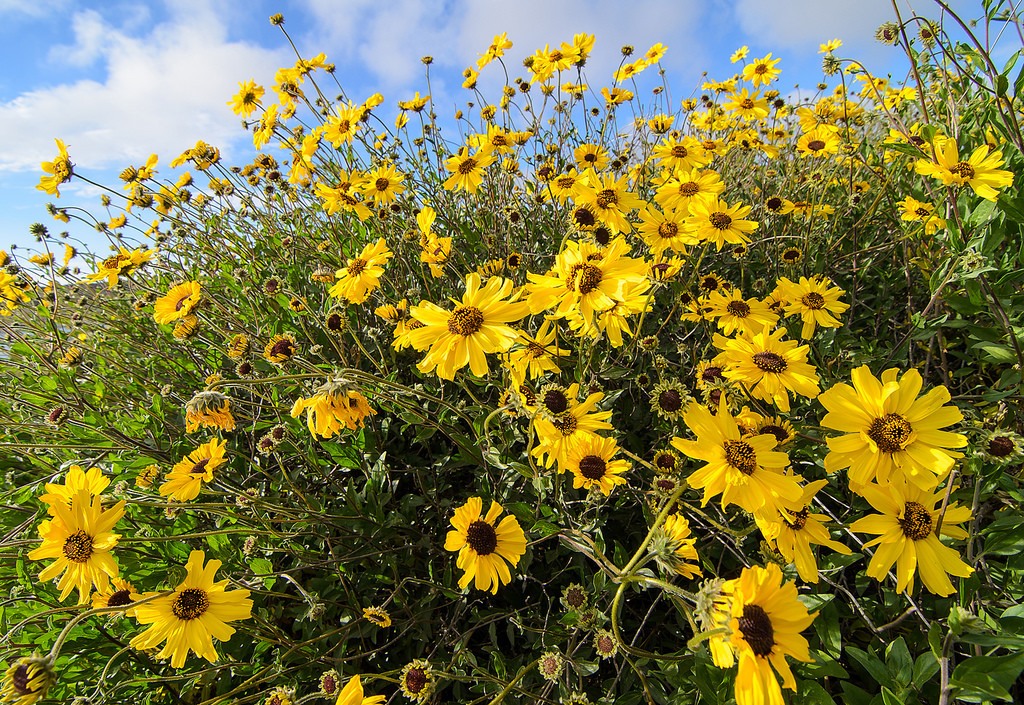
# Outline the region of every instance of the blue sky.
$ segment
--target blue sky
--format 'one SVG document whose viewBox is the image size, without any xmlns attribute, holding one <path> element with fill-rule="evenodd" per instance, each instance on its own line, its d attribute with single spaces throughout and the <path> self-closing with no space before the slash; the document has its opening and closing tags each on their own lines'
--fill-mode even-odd
<svg viewBox="0 0 1024 705">
<path fill-rule="evenodd" d="M 279 30 L 267 22 L 271 13 L 284 13 L 288 32 L 306 57 L 325 51 L 346 91 L 359 100 L 379 90 L 387 101 L 378 111 L 385 120 L 396 111 L 395 103 L 425 88 L 420 56 L 433 55 L 432 90 L 437 106 L 461 107 L 468 97 L 460 87 L 462 69 L 473 64 L 495 34 L 505 30 L 515 45 L 508 53 L 510 71 L 537 48 L 569 40 L 576 31 L 596 34 L 598 44 L 585 72 L 592 87 L 608 86 L 623 44 L 633 45 L 641 52 L 659 40 L 669 48 L 663 62 L 676 98 L 690 95 L 706 70 L 711 78 L 726 79 L 737 70 L 728 57 L 738 46 L 749 45 L 752 57 L 771 52 L 784 60 L 778 89 L 788 94 L 796 83 L 811 88 L 821 79 L 818 44 L 837 36 L 845 42 L 838 55 L 860 59 L 875 73 L 903 78 L 906 68 L 900 52 L 873 41 L 874 28 L 893 17 L 889 0 L 520 0 L 238 0 L 96 1 L 72 0 L 0 0 L 0 151 L 0 248 L 32 246 L 29 224 L 42 221 L 52 231 L 66 230 L 92 244 L 98 241 L 84 226 L 62 225 L 44 211 L 47 202 L 99 211 L 97 190 L 79 182 L 64 186 L 59 201 L 35 189 L 42 162 L 56 155 L 55 136 L 66 141 L 77 172 L 118 189 L 117 173 L 128 164 L 142 164 L 152 152 L 160 155 L 161 176 L 168 176 L 167 162 L 200 139 L 218 145 L 230 163 L 246 158 L 249 138 L 226 103 L 246 78 L 270 87 L 275 69 L 293 64 L 296 58 Z M 933 2 L 900 0 L 900 5 L 936 18 Z M 950 4 L 970 17 L 980 12 L 980 3 L 964 0 Z M 480 85 L 494 85 L 485 72 Z"/>
</svg>

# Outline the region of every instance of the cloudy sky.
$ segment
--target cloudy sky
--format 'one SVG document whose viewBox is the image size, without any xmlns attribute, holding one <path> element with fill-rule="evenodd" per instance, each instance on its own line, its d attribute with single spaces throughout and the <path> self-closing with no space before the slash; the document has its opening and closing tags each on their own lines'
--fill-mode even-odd
<svg viewBox="0 0 1024 705">
<path fill-rule="evenodd" d="M 305 57 L 324 51 L 349 95 L 360 98 L 380 90 L 387 101 L 378 111 L 386 120 L 399 101 L 424 88 L 421 55 L 433 55 L 432 88 L 436 103 L 454 108 L 467 99 L 460 87 L 462 69 L 472 64 L 496 34 L 505 30 L 512 41 L 510 68 L 537 48 L 569 40 L 576 31 L 596 34 L 598 43 L 586 71 L 591 86 L 608 85 L 625 43 L 642 51 L 659 40 L 669 48 L 663 62 L 676 95 L 690 95 L 706 70 L 712 78 L 726 79 L 736 71 L 728 56 L 741 45 L 749 45 L 752 57 L 771 52 L 783 59 L 779 89 L 788 93 L 796 83 L 811 87 L 821 79 L 818 44 L 836 37 L 845 41 L 840 56 L 859 58 L 875 73 L 903 78 L 905 70 L 898 51 L 873 42 L 874 28 L 893 17 L 890 0 L 535 0 L 167 0 L 0 0 L 0 167 L 0 248 L 32 246 L 27 227 L 35 221 L 89 239 L 87 231 L 53 221 L 44 208 L 53 198 L 34 188 L 40 176 L 39 163 L 55 156 L 54 137 L 65 140 L 78 173 L 117 188 L 116 174 L 127 164 L 141 164 L 156 152 L 167 175 L 166 162 L 200 139 L 218 145 L 227 159 L 244 158 L 249 139 L 226 103 L 244 79 L 270 86 L 275 69 L 293 64 L 296 57 L 279 30 L 268 23 L 270 14 L 284 13 L 289 34 Z M 62 188 L 59 206 L 98 207 L 97 191 L 77 182 Z M 937 17 L 932 0 L 899 0 L 901 7 Z M 972 17 L 980 4 L 971 0 L 953 0 L 952 6 Z"/>
</svg>

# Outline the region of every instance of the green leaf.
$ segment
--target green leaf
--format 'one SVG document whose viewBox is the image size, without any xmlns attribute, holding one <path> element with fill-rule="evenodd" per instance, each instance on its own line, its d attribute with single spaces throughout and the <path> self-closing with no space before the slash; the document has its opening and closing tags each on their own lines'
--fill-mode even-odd
<svg viewBox="0 0 1024 705">
<path fill-rule="evenodd" d="M 893 680 L 888 671 L 885 665 L 875 654 L 866 652 L 856 647 L 849 646 L 844 650 L 859 663 L 872 677 L 880 685 L 891 687 L 895 687 Z"/>
<path fill-rule="evenodd" d="M 970 658 L 957 665 L 952 675 L 951 683 L 965 691 L 957 697 L 974 702 L 985 702 L 995 699 L 1010 700 L 1009 690 L 1024 669 L 1024 652 L 1015 655 L 998 657 L 978 656 Z"/>
<path fill-rule="evenodd" d="M 889 673 L 894 681 L 903 688 L 908 687 L 912 679 L 913 661 L 911 655 L 903 637 L 900 637 L 886 647 L 886 665 Z"/>
</svg>

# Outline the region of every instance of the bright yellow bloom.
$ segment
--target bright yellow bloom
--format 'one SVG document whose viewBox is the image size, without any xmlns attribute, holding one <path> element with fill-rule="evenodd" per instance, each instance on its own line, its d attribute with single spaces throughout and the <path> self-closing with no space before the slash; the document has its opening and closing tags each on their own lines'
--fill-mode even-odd
<svg viewBox="0 0 1024 705">
<path fill-rule="evenodd" d="M 709 294 L 704 304 L 705 317 L 716 321 L 717 326 L 728 336 L 739 330 L 742 335 L 752 336 L 766 327 L 772 328 L 778 322 L 779 316 L 764 303 L 755 298 L 744 299 L 741 292 L 734 288 L 727 291 L 716 290 Z"/>
<path fill-rule="evenodd" d="M 14 309 L 20 304 L 29 300 L 29 297 L 22 286 L 18 278 L 10 274 L 6 271 L 0 269 L 0 315 L 9 316 Z"/>
<path fill-rule="evenodd" d="M 639 233 L 649 247 L 652 253 L 656 258 L 660 258 L 667 248 L 686 255 L 686 246 L 699 244 L 699 240 L 691 234 L 685 231 L 684 227 L 688 209 L 676 210 L 670 209 L 663 211 L 649 205 L 640 212 L 641 224 L 638 228 Z"/>
<path fill-rule="evenodd" d="M 503 508 L 496 502 L 492 501 L 488 512 L 482 517 L 482 497 L 470 497 L 465 504 L 457 508 L 450 522 L 454 529 L 447 533 L 444 550 L 458 551 L 456 566 L 464 572 L 459 581 L 459 587 L 465 589 L 472 581 L 477 589 L 489 590 L 495 595 L 500 585 L 507 584 L 512 580 L 509 565 L 515 567 L 526 550 L 526 537 L 515 516 L 508 515 L 499 523 L 495 523 Z"/>
<path fill-rule="evenodd" d="M 530 453 L 548 468 L 557 463 L 558 471 L 565 472 L 568 468 L 569 453 L 575 444 L 587 437 L 595 435 L 597 431 L 613 429 L 607 420 L 612 416 L 611 411 L 593 411 L 604 396 L 600 391 L 591 394 L 582 402 L 578 402 L 579 384 L 574 382 L 567 390 L 552 388 L 542 390 L 537 400 L 539 414 L 534 418 L 533 425 L 538 437 L 538 444 Z"/>
<path fill-rule="evenodd" d="M 189 281 L 177 285 L 171 288 L 166 295 L 157 299 L 154 305 L 154 319 L 159 324 L 167 324 L 181 319 L 192 314 L 201 301 L 201 285 L 197 282 Z"/>
<path fill-rule="evenodd" d="M 811 662 L 808 642 L 800 633 L 810 625 L 818 613 L 809 613 L 799 599 L 794 583 L 784 583 L 780 567 L 770 563 L 766 568 L 758 567 L 744 568 L 740 578 L 727 582 L 723 587 L 724 614 L 722 621 L 729 631 L 727 636 L 714 638 L 718 645 L 712 644 L 712 653 L 715 664 L 723 668 L 731 667 L 737 659 L 739 663 L 734 692 L 737 705 L 785 705 L 775 673 L 782 677 L 782 686 L 796 692 L 796 682 L 786 659 L 787 655 L 804 662 Z"/>
<path fill-rule="evenodd" d="M 506 50 L 512 48 L 513 44 L 508 38 L 507 33 L 503 32 L 495 36 L 490 45 L 483 55 L 481 55 L 477 62 L 477 68 L 482 69 L 492 61 L 503 56 Z"/>
<path fill-rule="evenodd" d="M 453 173 L 444 182 L 444 187 L 448 190 L 455 190 L 462 189 L 472 194 L 476 193 L 483 181 L 484 169 L 494 163 L 496 159 L 490 149 L 484 148 L 478 150 L 476 154 L 470 154 L 467 147 L 462 147 L 458 154 L 447 159 L 445 164 L 447 169 Z"/>
<path fill-rule="evenodd" d="M 751 207 L 738 204 L 731 207 L 724 201 L 718 198 L 706 201 L 696 200 L 690 202 L 690 214 L 686 220 L 686 231 L 703 242 L 714 243 L 719 251 L 726 244 L 747 244 L 751 241 L 747 235 L 758 228 L 758 221 L 743 220 L 751 212 Z"/>
<path fill-rule="evenodd" d="M 775 404 L 782 412 L 790 411 L 789 392 L 813 399 L 819 395 L 819 379 L 814 367 L 807 363 L 808 345 L 798 346 L 797 341 L 782 341 L 787 329 L 781 327 L 773 332 L 767 327 L 752 336 L 738 336 L 732 340 L 716 334 L 712 342 L 722 352 L 714 358 L 714 363 L 723 365 L 725 377 L 731 381 L 742 383 L 753 397 Z"/>
<path fill-rule="evenodd" d="M 682 514 L 676 513 L 668 516 L 656 536 L 655 543 L 662 543 L 664 553 L 655 553 L 656 560 L 667 568 L 689 579 L 701 576 L 702 572 L 697 562 L 699 558 L 696 548 L 696 539 L 692 537 L 688 521 Z"/>
<path fill-rule="evenodd" d="M 609 159 L 607 150 L 602 146 L 590 143 L 584 143 L 575 148 L 573 154 L 578 167 L 582 170 L 590 169 L 596 172 L 603 170 L 608 165 Z"/>
<path fill-rule="evenodd" d="M 825 459 L 825 469 L 831 473 L 847 467 L 851 490 L 858 491 L 873 481 L 883 485 L 905 477 L 923 490 L 931 490 L 945 477 L 962 454 L 949 449 L 966 447 L 967 436 L 939 429 L 961 422 L 963 415 L 955 406 L 944 406 L 951 398 L 947 388 L 940 385 L 918 398 L 923 382 L 918 370 L 908 370 L 900 378 L 898 369 L 887 369 L 878 380 L 866 365 L 852 371 L 853 386 L 840 383 L 820 395 L 819 400 L 828 412 L 821 422 L 824 427 L 843 432 L 843 435 L 826 439 L 830 452 Z"/>
<path fill-rule="evenodd" d="M 196 393 L 186 405 L 186 432 L 191 433 L 202 427 L 214 428 L 226 431 L 234 430 L 235 422 L 231 410 L 231 399 L 219 392 L 207 390 Z"/>
<path fill-rule="evenodd" d="M 557 331 L 551 319 L 545 319 L 536 334 L 532 336 L 522 331 L 518 331 L 516 344 L 523 347 L 510 352 L 505 356 L 503 364 L 509 371 L 513 387 L 518 391 L 527 377 L 532 380 L 542 377 L 549 372 L 559 372 L 558 359 L 568 359 L 573 353 L 569 350 L 561 349 L 557 342 Z"/>
<path fill-rule="evenodd" d="M 730 63 L 737 63 L 742 60 L 748 55 L 749 51 L 749 47 L 745 45 L 735 51 L 730 57 Z"/>
<path fill-rule="evenodd" d="M 934 214 L 934 206 L 929 203 L 918 201 L 909 195 L 897 203 L 901 208 L 901 220 L 913 222 L 925 222 L 925 235 L 931 235 L 946 227 L 946 220 Z"/>
<path fill-rule="evenodd" d="M 324 138 L 336 148 L 340 147 L 344 144 L 351 143 L 356 134 L 362 127 L 362 119 L 366 113 L 363 106 L 356 106 L 350 102 L 342 106 L 336 106 L 336 115 L 331 115 L 324 126 L 323 133 Z"/>
<path fill-rule="evenodd" d="M 227 590 L 228 580 L 214 581 L 215 574 L 222 562 L 214 559 L 205 564 L 204 551 L 192 551 L 186 565 L 187 576 L 170 595 L 159 596 L 158 592 L 144 593 L 143 599 L 154 598 L 135 607 L 138 623 L 153 625 L 130 641 L 130 646 L 142 650 L 154 648 L 167 641 L 156 658 L 170 658 L 172 668 L 182 668 L 190 651 L 212 663 L 219 658 L 212 639 L 228 642 L 235 630 L 226 623 L 251 617 L 252 602 L 247 589 Z"/>
<path fill-rule="evenodd" d="M 343 427 L 354 431 L 362 427 L 365 417 L 377 414 L 369 405 L 365 397 L 358 391 L 346 388 L 340 383 L 329 381 L 320 387 L 312 398 L 300 398 L 294 404 L 291 410 L 291 416 L 298 418 L 304 410 L 307 416 L 307 425 L 311 434 L 325 438 L 330 438 L 340 432 Z"/>
<path fill-rule="evenodd" d="M 702 167 L 710 162 L 712 155 L 708 154 L 701 143 L 695 137 L 685 136 L 678 139 L 667 137 L 655 147 L 652 153 L 652 157 L 659 162 L 659 166 L 669 169 L 686 172 Z"/>
<path fill-rule="evenodd" d="M 227 462 L 225 456 L 226 441 L 213 438 L 193 451 L 174 466 L 159 489 L 160 494 L 177 501 L 189 501 L 197 497 L 203 484 L 212 481 L 214 475 L 213 470 Z"/>
<path fill-rule="evenodd" d="M 772 59 L 772 54 L 770 53 L 760 59 L 756 59 L 744 67 L 742 74 L 743 80 L 750 81 L 755 88 L 759 86 L 766 86 L 776 79 L 781 73 L 780 69 L 774 68 L 781 60 L 780 58 Z"/>
<path fill-rule="evenodd" d="M 253 113 L 259 105 L 259 101 L 265 93 L 264 88 L 256 84 L 254 80 L 249 80 L 239 83 L 239 92 L 226 104 L 231 107 L 234 113 L 243 117 L 247 117 Z"/>
<path fill-rule="evenodd" d="M 830 126 L 819 126 L 802 134 L 798 140 L 796 148 L 801 157 L 822 157 L 839 152 L 841 142 L 837 129 Z"/>
<path fill-rule="evenodd" d="M 118 284 L 119 276 L 126 276 L 132 274 L 140 267 L 151 259 L 157 250 L 146 250 L 139 248 L 130 251 L 121 246 L 118 253 L 104 260 L 99 264 L 96 272 L 87 276 L 86 280 L 92 282 L 108 279 L 108 289 L 112 289 Z"/>
<path fill-rule="evenodd" d="M 91 496 L 100 496 L 111 480 L 103 475 L 100 467 L 94 466 L 85 472 L 80 465 L 73 465 L 69 468 L 63 484 L 46 483 L 45 488 L 46 493 L 40 496 L 40 500 L 48 505 L 48 512 L 51 516 L 55 515 L 54 505 L 59 504 L 66 507 L 70 505 L 71 499 L 84 489 Z"/>
<path fill-rule="evenodd" d="M 341 689 L 336 700 L 335 705 L 380 705 L 387 700 L 386 696 L 381 695 L 365 697 L 361 680 L 358 674 L 350 678 L 345 687 Z"/>
<path fill-rule="evenodd" d="M 514 283 L 499 277 L 491 277 L 482 288 L 479 274 L 472 273 L 466 276 L 466 291 L 460 304 L 449 312 L 427 300 L 410 309 L 411 316 L 424 325 L 408 333 L 410 342 L 415 349 L 428 352 L 418 366 L 421 372 L 428 373 L 435 370 L 440 378 L 452 380 L 456 371 L 468 365 L 474 375 L 483 376 L 489 372 L 485 353 L 506 352 L 516 341 L 516 331 L 506 324 L 522 319 L 528 312 L 528 306 L 513 296 Z"/>
<path fill-rule="evenodd" d="M 776 513 L 760 512 L 754 515 L 756 522 L 767 543 L 779 552 L 787 561 L 794 563 L 801 579 L 809 583 L 818 583 L 818 568 L 810 545 L 822 545 L 847 556 L 852 551 L 846 546 L 831 539 L 829 532 L 823 523 L 829 519 L 825 514 L 811 513 L 811 504 L 816 493 L 829 483 L 824 479 L 810 483 L 803 487 L 803 493 L 798 503 L 799 509 L 782 509 Z"/>
<path fill-rule="evenodd" d="M 42 162 L 41 169 L 48 174 L 40 179 L 37 189 L 49 194 L 59 197 L 59 186 L 70 181 L 74 172 L 72 163 L 69 157 L 65 143 L 59 139 L 55 139 L 59 152 L 52 162 Z"/>
<path fill-rule="evenodd" d="M 393 203 L 399 194 L 403 193 L 406 188 L 404 184 L 405 175 L 397 170 L 393 164 L 387 163 L 379 166 L 366 174 L 366 181 L 364 185 L 364 195 L 374 201 L 378 205 L 387 205 Z"/>
<path fill-rule="evenodd" d="M 751 94 L 747 88 L 743 88 L 738 91 L 729 95 L 729 100 L 721 106 L 726 110 L 732 112 L 747 121 L 756 121 L 767 117 L 769 113 L 768 101 L 757 92 Z"/>
<path fill-rule="evenodd" d="M 585 435 L 570 442 L 565 465 L 573 476 L 573 488 L 578 489 L 597 489 L 608 497 L 615 486 L 627 482 L 621 475 L 630 469 L 629 461 L 612 459 L 619 449 L 615 439 L 592 435 Z"/>
<path fill-rule="evenodd" d="M 142 597 L 131 583 L 118 577 L 114 577 L 110 580 L 112 584 L 105 589 L 97 591 L 92 598 L 92 609 L 126 606 Z M 122 614 L 130 617 L 135 615 L 135 609 L 130 608 L 113 614 Z"/>
<path fill-rule="evenodd" d="M 52 662 L 47 658 L 34 655 L 30 657 L 22 657 L 12 662 L 3 677 L 0 687 L 0 703 L 11 705 L 32 705 L 46 696 L 48 690 L 56 680 L 52 668 Z"/>
<path fill-rule="evenodd" d="M 958 186 L 969 185 L 978 196 L 994 202 L 998 196 L 998 190 L 1012 185 L 1014 178 L 1013 172 L 999 169 L 1004 163 L 1001 150 L 990 151 L 988 145 L 983 145 L 977 148 L 966 161 L 960 160 L 957 141 L 937 134 L 932 143 L 936 160 L 920 159 L 915 164 L 916 173 L 931 176 L 947 186 Z"/>
<path fill-rule="evenodd" d="M 845 291 L 835 286 L 829 279 L 817 276 L 811 278 L 801 277 L 797 283 L 784 277 L 779 279 L 776 291 L 772 293 L 777 299 L 785 302 L 784 307 L 786 315 L 800 315 L 803 322 L 800 337 L 805 340 L 813 337 L 817 326 L 833 328 L 842 326 L 842 321 L 837 317 L 849 308 L 849 304 L 839 301 L 839 297 L 845 294 Z"/>
<path fill-rule="evenodd" d="M 328 292 L 331 297 L 342 298 L 356 304 L 365 302 L 371 292 L 379 286 L 379 281 L 384 272 L 384 266 L 394 255 L 382 237 L 375 242 L 367 244 L 357 257 L 350 259 L 347 266 L 336 271 L 337 281 Z"/>
<path fill-rule="evenodd" d="M 726 404 L 720 404 L 718 414 L 714 415 L 703 405 L 692 403 L 683 416 L 684 423 L 697 437 L 693 441 L 674 437 L 671 442 L 672 446 L 687 456 L 707 463 L 687 477 L 688 484 L 695 489 L 703 489 L 702 506 L 706 506 L 710 499 L 720 494 L 723 509 L 735 503 L 748 512 L 769 511 L 795 507 L 801 496 L 801 489 L 792 476 L 781 474 L 790 462 L 787 453 L 772 450 L 778 445 L 776 439 L 769 434 L 742 438 L 734 417 L 729 412 Z"/>
<path fill-rule="evenodd" d="M 866 571 L 867 575 L 881 581 L 895 563 L 898 593 L 913 592 L 915 574 L 919 571 L 924 587 L 936 595 L 947 596 L 957 591 L 948 576 L 968 577 L 975 571 L 962 561 L 957 551 L 941 543 L 934 529 L 946 491 L 932 492 L 912 484 L 897 480 L 885 486 L 866 485 L 859 491 L 879 513 L 862 517 L 849 526 L 852 531 L 880 535 L 867 543 L 865 547 L 877 546 Z M 942 520 L 941 533 L 957 539 L 965 539 L 969 534 L 955 525 L 971 519 L 971 510 L 954 502 L 945 508 Z"/>
<path fill-rule="evenodd" d="M 104 591 L 109 585 L 109 579 L 118 575 L 118 566 L 110 552 L 121 536 L 111 531 L 124 513 L 125 501 L 121 501 L 109 509 L 103 510 L 101 497 L 91 495 L 88 489 L 81 489 L 72 497 L 67 505 L 59 502 L 50 505 L 54 519 L 42 521 L 38 529 L 44 543 L 27 554 L 31 560 L 57 559 L 39 573 L 39 581 L 48 581 L 60 576 L 57 587 L 61 592 L 59 600 L 64 600 L 76 586 L 79 594 L 78 604 L 88 604 L 92 586 Z"/>
</svg>

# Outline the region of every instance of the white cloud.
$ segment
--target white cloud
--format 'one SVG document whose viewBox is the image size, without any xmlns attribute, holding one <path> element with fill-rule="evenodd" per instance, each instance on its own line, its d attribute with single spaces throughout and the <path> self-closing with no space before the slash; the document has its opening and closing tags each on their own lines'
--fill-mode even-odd
<svg viewBox="0 0 1024 705">
<path fill-rule="evenodd" d="M 284 49 L 271 51 L 249 43 L 228 41 L 225 25 L 207 0 L 168 4 L 172 16 L 158 24 L 147 23 L 145 31 L 130 34 L 91 10 L 73 16 L 74 44 L 56 49 L 51 59 L 77 67 L 98 65 L 102 76 L 94 80 L 82 80 L 28 91 L 0 105 L 0 133 L 5 135 L 5 147 L 0 156 L 0 170 L 37 170 L 41 161 L 53 158 L 55 136 L 67 142 L 73 161 L 81 167 L 94 168 L 137 162 L 156 152 L 164 163 L 200 138 L 222 146 L 244 137 L 239 120 L 226 105 L 240 81 L 253 78 L 267 83 L 277 68 L 294 61 Z"/>
</svg>

